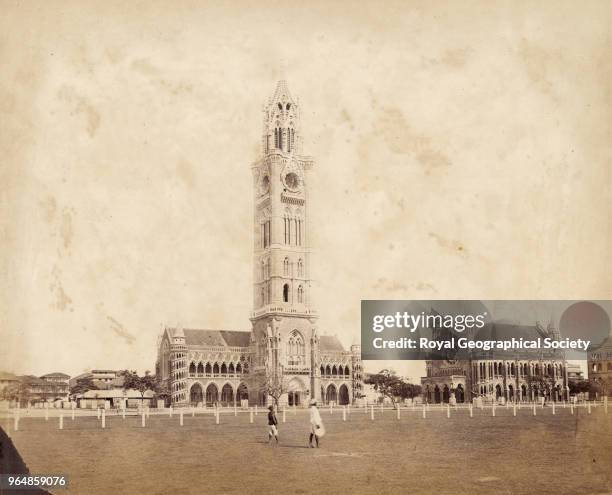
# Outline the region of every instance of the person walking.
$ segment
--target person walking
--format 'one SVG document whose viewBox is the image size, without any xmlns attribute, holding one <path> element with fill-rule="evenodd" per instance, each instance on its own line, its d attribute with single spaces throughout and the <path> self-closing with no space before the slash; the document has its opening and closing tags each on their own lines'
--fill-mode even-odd
<svg viewBox="0 0 612 495">
<path fill-rule="evenodd" d="M 271 405 L 267 408 L 269 409 L 268 416 L 268 444 L 274 436 L 277 445 L 279 443 L 278 436 L 278 431 L 277 427 L 278 421 L 276 415 L 274 411 L 274 407 L 275 406 Z"/>
<path fill-rule="evenodd" d="M 309 447 L 314 448 L 313 442 L 313 437 L 316 443 L 316 447 L 319 448 L 319 439 L 325 434 L 325 430 L 317 405 L 316 400 L 312 399 L 310 402 L 310 420 L 311 430 L 309 440 Z"/>
</svg>

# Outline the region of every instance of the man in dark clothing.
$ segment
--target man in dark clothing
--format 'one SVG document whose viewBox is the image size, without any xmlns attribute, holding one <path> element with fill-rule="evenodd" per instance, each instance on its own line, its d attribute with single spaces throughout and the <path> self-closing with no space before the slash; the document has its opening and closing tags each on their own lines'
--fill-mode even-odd
<svg viewBox="0 0 612 495">
<path fill-rule="evenodd" d="M 278 438 L 278 434 L 277 425 L 278 423 L 276 415 L 274 411 L 274 407 L 275 406 L 271 405 L 267 408 L 269 409 L 268 418 L 268 444 L 274 436 L 277 445 L 279 441 Z"/>
</svg>

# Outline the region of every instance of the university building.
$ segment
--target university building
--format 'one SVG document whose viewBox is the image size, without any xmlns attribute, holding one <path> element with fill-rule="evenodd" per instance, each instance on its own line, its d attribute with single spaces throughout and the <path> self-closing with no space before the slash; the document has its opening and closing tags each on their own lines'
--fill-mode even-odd
<svg viewBox="0 0 612 495">
<path fill-rule="evenodd" d="M 264 107 L 264 116 L 261 158 L 252 165 L 254 200 L 253 231 L 254 235 L 253 298 L 250 330 L 164 328 L 159 340 L 156 374 L 171 393 L 171 403 L 175 405 L 220 404 L 269 404 L 278 390 L 282 391 L 278 403 L 292 405 L 305 405 L 312 398 L 325 403 L 349 404 L 362 395 L 362 371 L 359 345 L 353 345 L 347 351 L 336 337 L 321 334 L 318 328 L 318 317 L 311 299 L 310 206 L 308 192 L 309 177 L 314 166 L 313 158 L 302 154 L 302 139 L 299 102 L 291 96 L 285 81 L 279 81 L 272 97 Z"/>
<path fill-rule="evenodd" d="M 469 402 L 476 398 L 492 401 L 503 399 L 507 401 L 532 401 L 544 396 L 548 400 L 569 400 L 568 368 L 563 351 L 555 350 L 532 350 L 526 349 L 511 355 L 507 352 L 497 358 L 492 351 L 490 358 L 480 359 L 445 360 L 426 360 L 426 376 L 421 379 L 423 399 L 430 403 Z M 479 340 L 503 340 L 513 337 L 529 340 L 537 337 L 559 339 L 559 335 L 551 320 L 546 330 L 539 324 L 531 326 L 494 322 L 486 327 L 486 335 L 478 335 Z"/>
</svg>

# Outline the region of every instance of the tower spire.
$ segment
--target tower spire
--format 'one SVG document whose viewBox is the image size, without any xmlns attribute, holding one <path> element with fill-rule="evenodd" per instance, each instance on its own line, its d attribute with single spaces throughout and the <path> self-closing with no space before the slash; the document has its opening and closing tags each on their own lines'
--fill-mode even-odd
<svg viewBox="0 0 612 495">
<path fill-rule="evenodd" d="M 263 154 L 275 153 L 279 151 L 287 153 L 294 153 L 299 154 L 301 151 L 301 140 L 299 116 L 299 105 L 297 100 L 293 98 L 289 90 L 287 83 L 283 76 L 277 83 L 272 97 L 264 108 L 263 143 Z"/>
</svg>

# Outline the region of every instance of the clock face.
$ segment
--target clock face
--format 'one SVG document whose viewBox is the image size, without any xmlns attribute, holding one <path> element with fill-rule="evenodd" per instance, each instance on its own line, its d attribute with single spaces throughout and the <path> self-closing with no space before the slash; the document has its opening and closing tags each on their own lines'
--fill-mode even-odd
<svg viewBox="0 0 612 495">
<path fill-rule="evenodd" d="M 284 180 L 285 184 L 287 188 L 294 191 L 298 189 L 299 187 L 299 183 L 300 183 L 298 175 L 294 172 L 290 172 L 285 175 Z"/>
<path fill-rule="evenodd" d="M 285 188 L 292 192 L 298 192 L 302 187 L 304 182 L 303 179 L 303 172 L 298 164 L 295 160 L 291 160 L 286 162 L 281 173 L 281 178 Z"/>
</svg>

